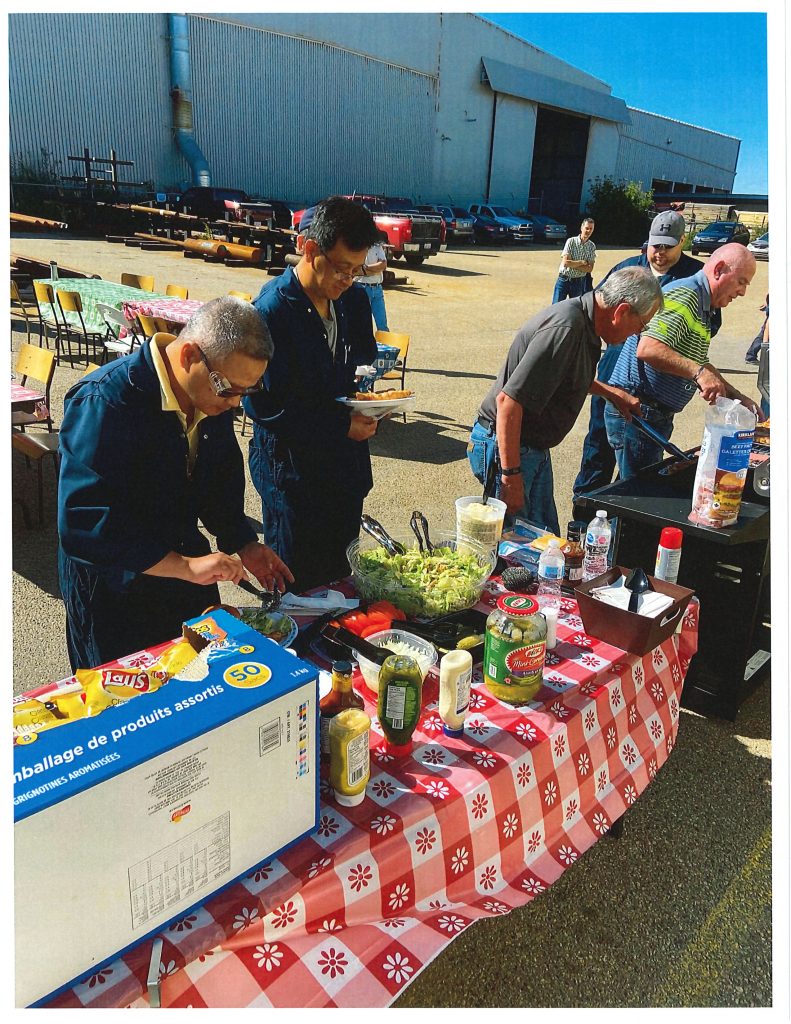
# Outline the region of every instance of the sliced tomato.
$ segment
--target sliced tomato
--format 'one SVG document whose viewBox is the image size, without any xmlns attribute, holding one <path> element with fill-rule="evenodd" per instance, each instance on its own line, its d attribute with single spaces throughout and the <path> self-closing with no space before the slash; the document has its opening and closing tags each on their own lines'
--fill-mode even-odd
<svg viewBox="0 0 791 1024">
<path fill-rule="evenodd" d="M 365 627 L 360 634 L 362 638 L 367 638 L 376 633 L 380 632 L 389 628 L 389 626 L 384 626 L 380 623 L 374 623 Z"/>
<path fill-rule="evenodd" d="M 392 621 L 392 615 L 383 611 L 368 611 L 368 624 L 379 623 L 383 623 L 382 628 L 389 628 Z"/>
<path fill-rule="evenodd" d="M 394 604 L 386 600 L 381 600 L 371 604 L 368 609 L 369 613 L 376 612 L 382 612 L 389 616 L 391 619 L 396 618 L 401 619 L 405 618 L 404 613 L 399 610 Z"/>
<path fill-rule="evenodd" d="M 360 635 L 362 629 L 369 624 L 367 613 L 355 612 L 343 617 L 341 621 L 343 626 L 350 631 Z"/>
</svg>

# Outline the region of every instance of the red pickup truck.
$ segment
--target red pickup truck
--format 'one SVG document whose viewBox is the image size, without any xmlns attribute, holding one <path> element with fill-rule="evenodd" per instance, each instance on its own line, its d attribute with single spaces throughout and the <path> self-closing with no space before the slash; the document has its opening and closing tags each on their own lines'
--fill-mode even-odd
<svg viewBox="0 0 791 1024">
<path fill-rule="evenodd" d="M 426 258 L 446 249 L 446 227 L 441 215 L 418 212 L 412 200 L 405 198 L 357 194 L 344 197 L 365 206 L 372 213 L 376 226 L 386 234 L 390 255 L 396 259 L 403 257 L 410 266 L 419 266 Z M 304 210 L 294 212 L 293 221 L 294 230 L 299 231 L 299 226 Z M 297 239 L 297 250 L 301 252 L 301 238 Z"/>
</svg>

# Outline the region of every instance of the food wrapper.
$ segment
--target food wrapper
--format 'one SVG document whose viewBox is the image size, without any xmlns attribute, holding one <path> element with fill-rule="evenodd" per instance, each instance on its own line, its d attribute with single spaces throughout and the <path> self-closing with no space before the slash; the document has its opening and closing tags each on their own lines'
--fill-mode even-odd
<svg viewBox="0 0 791 1024">
<path fill-rule="evenodd" d="M 74 721 L 99 714 L 106 709 L 145 693 L 154 693 L 171 678 L 180 672 L 196 658 L 196 649 L 188 640 L 183 639 L 165 650 L 154 664 L 146 668 L 130 668 L 118 666 L 114 668 L 79 670 L 75 673 L 74 681 L 62 688 L 39 696 L 15 702 L 13 709 L 13 737 L 15 743 L 29 742 L 35 734 Z"/>
</svg>

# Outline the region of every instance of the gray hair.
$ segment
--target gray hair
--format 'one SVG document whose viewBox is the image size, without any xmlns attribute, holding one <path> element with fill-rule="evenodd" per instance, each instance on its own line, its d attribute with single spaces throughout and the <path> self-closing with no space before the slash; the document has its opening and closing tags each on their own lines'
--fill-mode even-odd
<svg viewBox="0 0 791 1024">
<path fill-rule="evenodd" d="M 658 302 L 658 309 L 663 308 L 664 302 L 660 285 L 650 270 L 635 265 L 611 273 L 606 280 L 597 290 L 606 308 L 613 308 L 622 303 L 627 303 L 636 314 L 642 317 L 653 311 Z"/>
<path fill-rule="evenodd" d="M 196 311 L 178 335 L 180 341 L 188 341 L 198 344 L 208 359 L 220 363 L 235 353 L 241 353 L 255 359 L 270 361 L 274 352 L 274 345 L 266 322 L 251 303 L 234 296 L 223 296 L 206 303 Z"/>
</svg>

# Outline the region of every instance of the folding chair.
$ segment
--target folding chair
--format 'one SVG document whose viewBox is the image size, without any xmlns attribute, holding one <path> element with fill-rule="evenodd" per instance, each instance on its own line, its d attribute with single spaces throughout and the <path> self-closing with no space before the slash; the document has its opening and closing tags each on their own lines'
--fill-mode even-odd
<svg viewBox="0 0 791 1024">
<path fill-rule="evenodd" d="M 376 341 L 382 344 L 398 347 L 399 351 L 397 359 L 392 370 L 388 371 L 379 379 L 383 381 L 391 381 L 400 380 L 402 390 L 405 390 L 405 375 L 407 367 L 407 360 L 410 342 L 410 334 L 396 333 L 377 330 L 375 334 Z M 406 423 L 406 413 L 402 413 L 403 418 Z"/>
<path fill-rule="evenodd" d="M 121 284 L 148 292 L 154 292 L 154 275 L 140 275 L 125 273 L 121 273 Z"/>
<path fill-rule="evenodd" d="M 252 302 L 252 295 L 240 291 L 232 290 L 227 293 L 230 297 L 231 296 L 239 298 L 247 302 Z"/>
<path fill-rule="evenodd" d="M 64 326 L 58 317 L 58 308 L 52 286 L 43 282 L 33 280 L 34 295 L 43 331 L 43 336 L 49 348 L 49 331 L 53 331 L 53 339 L 55 343 L 56 358 L 60 363 L 62 338 L 64 334 Z M 69 355 L 71 359 L 71 345 L 67 330 L 64 335 L 69 346 Z"/>
<path fill-rule="evenodd" d="M 137 321 L 144 339 L 147 340 L 157 333 L 168 332 L 168 327 L 164 320 L 147 316 L 137 312 Z"/>
<path fill-rule="evenodd" d="M 130 355 L 136 344 L 140 345 L 140 339 L 135 328 L 116 307 L 103 303 L 97 303 L 97 309 L 104 319 L 107 330 L 102 342 L 104 347 L 101 364 L 105 363 L 110 352 L 118 356 Z M 124 328 L 127 332 L 127 338 L 121 338 L 119 332 Z"/>
<path fill-rule="evenodd" d="M 44 334 L 44 329 L 39 308 L 28 305 L 22 298 L 17 281 L 12 278 L 10 282 L 11 294 L 11 300 L 10 317 L 12 321 L 24 320 L 26 328 L 26 341 L 30 344 L 31 336 L 31 323 L 37 323 L 39 332 L 39 345 L 41 345 Z"/>
<path fill-rule="evenodd" d="M 189 297 L 189 293 L 187 288 L 183 286 L 171 284 L 167 284 L 165 293 L 166 295 L 180 298 L 186 301 Z"/>
<path fill-rule="evenodd" d="M 50 395 L 56 360 L 56 352 L 26 342 L 21 346 L 15 365 L 15 373 L 21 377 L 21 383 L 24 387 L 29 377 L 43 385 L 46 415 L 12 410 L 12 426 L 19 427 L 23 433 L 26 426 L 45 424 L 48 431 L 52 431 L 53 423 L 50 408 Z"/>
<path fill-rule="evenodd" d="M 82 375 L 83 377 L 87 375 L 95 370 L 100 368 L 100 364 L 94 363 L 88 363 L 85 370 Z"/>
<path fill-rule="evenodd" d="M 73 331 L 78 341 L 78 347 L 81 342 L 85 343 L 86 364 L 88 360 L 88 349 L 89 345 L 93 347 L 93 352 L 95 357 L 98 344 L 103 344 L 104 336 L 101 332 L 87 329 L 83 316 L 83 308 L 80 293 L 57 289 L 56 296 L 68 334 Z"/>
<path fill-rule="evenodd" d="M 58 474 L 59 470 L 58 431 L 37 433 L 33 435 L 24 433 L 20 430 L 12 427 L 12 449 L 19 451 L 25 458 L 29 466 L 31 460 L 35 461 L 37 469 L 38 505 L 38 515 L 39 525 L 43 525 L 43 466 L 44 458 L 53 458 L 55 491 L 57 496 Z M 30 525 L 27 509 L 23 501 L 22 505 L 26 526 Z"/>
</svg>

